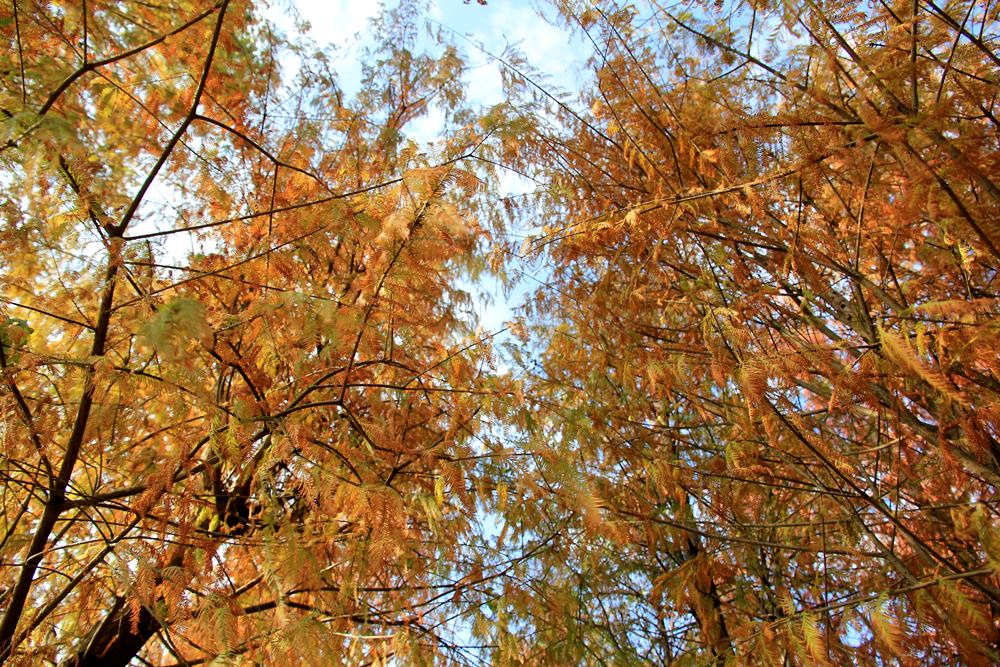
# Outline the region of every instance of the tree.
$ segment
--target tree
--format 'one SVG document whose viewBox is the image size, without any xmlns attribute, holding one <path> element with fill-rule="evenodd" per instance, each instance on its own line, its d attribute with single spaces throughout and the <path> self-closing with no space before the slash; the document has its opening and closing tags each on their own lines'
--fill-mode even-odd
<svg viewBox="0 0 1000 667">
<path fill-rule="evenodd" d="M 562 4 L 563 18 L 593 44 L 593 86 L 583 93 L 589 113 L 541 93 L 529 74 L 520 79 L 522 110 L 548 119 L 522 134 L 521 166 L 551 181 L 538 205 L 547 224 L 524 247 L 543 283 L 527 310 L 542 349 L 539 367 L 523 365 L 532 378 L 520 422 L 556 506 L 535 521 L 534 532 L 564 521 L 563 538 L 538 561 L 537 597 L 561 603 L 522 605 L 515 620 L 537 632 L 539 656 L 584 662 L 729 663 L 995 664 L 1000 658 L 997 485 L 1000 478 L 1000 349 L 997 345 L 999 221 L 996 8 L 968 2 L 942 4 L 921 0 L 911 3 L 734 3 L 632 6 Z M 534 494 L 534 480 L 525 479 L 510 495 Z"/>
<path fill-rule="evenodd" d="M 1000 362 L 996 281 L 1000 258 L 996 7 L 968 2 L 727 4 L 635 7 L 553 2 L 561 20 L 593 46 L 593 80 L 579 112 L 513 51 L 503 55 L 509 101 L 478 116 L 463 102 L 461 54 L 445 40 L 422 54 L 415 1 L 385 10 L 371 26 L 357 94 L 341 90 L 329 56 L 301 37 L 285 37 L 241 0 L 16 2 L 0 10 L 6 55 L 0 55 L 1 250 L 0 335 L 1 492 L 0 663 L 88 665 L 238 663 L 775 664 L 1000 662 L 997 485 L 1000 480 Z M 513 373 L 503 372 L 462 288 L 489 264 L 500 274 L 531 270 L 540 283 L 507 345 Z M 501 169 L 513 169 L 542 183 L 534 197 L 499 202 L 484 187 Z M 431 149 L 410 141 L 408 126 L 433 108 L 444 116 L 448 135 Z M 535 266 L 505 260 L 495 236 L 539 221 L 546 225 L 519 249 Z"/>
<path fill-rule="evenodd" d="M 488 337 L 472 331 L 458 277 L 479 270 L 481 230 L 465 209 L 480 184 L 460 163 L 476 146 L 448 142 L 437 155 L 423 155 L 406 136 L 407 124 L 436 106 L 451 122 L 461 120 L 460 57 L 449 46 L 438 56 L 416 53 L 415 4 L 385 11 L 375 23 L 360 92 L 352 98 L 341 91 L 328 61 L 312 44 L 283 38 L 245 2 L 7 2 L 0 15 L 6 54 L 2 57 L 2 256 L 13 260 L 0 269 L 0 362 L 3 381 L 2 606 L 0 662 L 74 665 L 193 664 L 216 659 L 284 664 L 362 662 L 460 652 L 442 622 L 476 604 L 472 585 L 484 574 L 468 549 L 477 494 L 468 471 L 491 452 L 475 439 L 482 406 L 477 394 L 490 366 Z M 281 65 L 298 62 L 293 81 L 283 81 Z"/>
</svg>

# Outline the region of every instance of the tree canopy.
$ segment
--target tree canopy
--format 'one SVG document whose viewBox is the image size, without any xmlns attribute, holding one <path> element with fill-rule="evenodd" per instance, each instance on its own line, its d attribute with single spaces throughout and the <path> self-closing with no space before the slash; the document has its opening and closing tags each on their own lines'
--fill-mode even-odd
<svg viewBox="0 0 1000 667">
<path fill-rule="evenodd" d="M 310 664 L 995 664 L 1000 661 L 1000 343 L 1000 161 L 998 7 L 970 1 L 622 4 L 551 2 L 551 17 L 591 49 L 582 90 L 565 94 L 513 49 L 493 56 L 503 72 L 506 102 L 481 110 L 465 97 L 465 49 L 445 30 L 423 38 L 420 4 L 387 6 L 369 26 L 358 89 L 345 89 L 328 54 L 297 34 L 282 34 L 253 3 L 234 0 L 11 2 L 0 8 L 0 252 L 0 476 L 0 663 L 77 665 Z M 529 294 L 504 331 L 481 330 L 469 289 L 485 274 Z M 421 145 L 411 127 L 432 112 L 443 121 L 440 140 Z M 505 172 L 534 182 L 534 192 L 512 198 L 499 189 Z"/>
<path fill-rule="evenodd" d="M 591 536 L 551 556 L 567 577 L 557 584 L 590 610 L 581 627 L 611 660 L 620 650 L 663 662 L 738 657 L 749 662 L 885 663 L 890 661 L 996 663 L 998 630 L 996 487 L 999 474 L 997 302 L 998 219 L 995 43 L 987 37 L 997 18 L 972 5 L 917 3 L 902 6 L 829 3 L 777 7 L 747 6 L 698 13 L 658 6 L 642 24 L 634 11 L 598 8 L 566 17 L 593 39 L 595 80 L 591 114 L 561 114 L 562 126 L 546 140 L 546 172 L 555 184 L 545 205 L 565 213 L 528 244 L 527 252 L 542 254 L 551 278 L 531 303 L 544 349 L 532 387 L 547 418 L 530 441 L 553 448 L 580 473 Z"/>
</svg>

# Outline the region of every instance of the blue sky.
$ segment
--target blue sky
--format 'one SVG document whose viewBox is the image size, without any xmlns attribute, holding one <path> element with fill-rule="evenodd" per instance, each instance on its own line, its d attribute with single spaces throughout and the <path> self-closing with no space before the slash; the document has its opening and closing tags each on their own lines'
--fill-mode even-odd
<svg viewBox="0 0 1000 667">
<path fill-rule="evenodd" d="M 579 89 L 581 82 L 582 65 L 588 54 L 582 40 L 539 14 L 540 5 L 526 0 L 492 0 L 486 5 L 458 0 L 435 0 L 429 4 L 426 18 L 454 33 L 454 41 L 466 57 L 467 100 L 472 104 L 488 107 L 503 101 L 500 69 L 502 65 L 489 56 L 502 54 L 510 45 L 515 46 L 533 67 L 546 75 L 549 83 L 566 90 Z M 381 10 L 378 2 L 351 0 L 273 0 L 266 15 L 284 31 L 295 31 L 294 12 L 310 24 L 308 35 L 321 47 L 335 46 L 337 52 L 334 61 L 343 89 L 350 94 L 357 90 L 361 75 L 361 52 L 368 23 Z M 514 314 L 512 309 L 532 285 L 523 285 L 506 300 L 498 284 L 488 282 L 462 288 L 481 294 L 477 306 L 481 327 L 488 332 L 498 332 Z M 408 135 L 419 141 L 430 142 L 439 136 L 443 119 L 433 111 L 411 125 Z M 510 173 L 500 184 L 500 195 L 531 191 L 532 184 Z M 286 68 L 295 68 L 295 63 L 287 63 Z M 427 48 L 433 51 L 433 45 L 428 41 Z"/>
<path fill-rule="evenodd" d="M 552 76 L 558 82 L 572 83 L 578 68 L 578 63 L 585 54 L 579 41 L 573 41 L 567 32 L 540 17 L 535 4 L 524 0 L 494 0 L 484 6 L 474 2 L 466 4 L 460 0 L 434 0 L 430 5 L 428 17 L 469 40 L 458 40 L 467 53 L 474 75 L 468 78 L 470 100 L 492 105 L 503 100 L 496 64 L 488 65 L 488 58 L 477 52 L 473 43 L 481 43 L 487 52 L 501 53 L 507 44 L 518 44 L 530 63 Z M 359 35 L 363 37 L 368 21 L 378 13 L 380 4 L 376 2 L 352 0 L 274 0 L 270 14 L 281 26 L 290 27 L 287 7 L 292 6 L 311 24 L 310 36 L 321 45 L 332 44 L 341 48 L 341 73 L 346 88 L 359 77 L 358 51 Z"/>
</svg>

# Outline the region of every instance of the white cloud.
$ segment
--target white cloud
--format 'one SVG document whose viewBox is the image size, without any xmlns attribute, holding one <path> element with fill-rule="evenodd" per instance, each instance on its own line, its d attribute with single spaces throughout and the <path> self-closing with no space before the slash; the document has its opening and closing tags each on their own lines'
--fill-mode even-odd
<svg viewBox="0 0 1000 667">
<path fill-rule="evenodd" d="M 322 48 L 335 47 L 335 64 L 341 88 L 350 93 L 357 89 L 361 80 L 360 45 L 370 20 L 378 14 L 380 7 L 378 2 L 343 0 L 276 0 L 265 10 L 265 16 L 276 24 L 278 28 L 287 34 L 296 33 L 295 14 L 309 23 L 308 36 Z M 284 80 L 291 80 L 300 65 L 295 59 L 289 59 L 282 63 Z"/>
<path fill-rule="evenodd" d="M 267 17 L 272 20 L 284 31 L 291 32 L 295 30 L 293 17 L 295 13 L 310 24 L 309 35 L 321 45 L 332 44 L 343 47 L 356 41 L 356 36 L 365 30 L 369 20 L 379 12 L 379 4 L 375 2 L 360 2 L 349 0 L 275 0 L 266 11 Z"/>
<path fill-rule="evenodd" d="M 331 43 L 343 46 L 356 41 L 356 36 L 366 30 L 369 20 L 378 14 L 379 4 L 374 2 L 359 2 L 351 0 L 325 0 L 319 1 L 300 0 L 296 2 L 303 17 L 311 23 L 311 35 L 320 43 Z"/>
<path fill-rule="evenodd" d="M 503 100 L 500 72 L 501 65 L 486 54 L 501 55 L 510 44 L 516 46 L 531 65 L 549 76 L 549 83 L 562 88 L 574 89 L 578 86 L 581 67 L 588 53 L 581 42 L 568 31 L 542 18 L 531 4 L 523 0 L 496 1 L 484 6 L 473 4 L 456 6 L 455 0 L 439 0 L 431 9 L 430 18 L 467 39 L 471 43 L 461 44 L 467 52 L 470 70 L 467 77 L 469 100 L 491 106 Z M 482 52 L 475 46 L 481 44 Z"/>
<path fill-rule="evenodd" d="M 430 8 L 428 18 L 454 33 L 468 60 L 466 79 L 469 102 L 486 106 L 497 104 L 503 100 L 500 70 L 502 66 L 487 54 L 501 55 L 508 45 L 515 45 L 533 66 L 548 75 L 550 85 L 571 90 L 579 87 L 581 66 L 587 54 L 581 40 L 542 18 L 527 0 L 496 0 L 484 6 L 474 2 L 467 4 L 454 0 L 437 0 Z M 283 30 L 290 33 L 295 30 L 293 14 L 297 14 L 310 23 L 309 36 L 322 47 L 331 45 L 337 48 L 335 65 L 343 88 L 349 93 L 357 89 L 361 76 L 360 49 L 369 21 L 378 14 L 381 4 L 368 0 L 275 0 L 265 14 Z M 286 76 L 294 73 L 298 63 L 284 63 Z"/>
</svg>

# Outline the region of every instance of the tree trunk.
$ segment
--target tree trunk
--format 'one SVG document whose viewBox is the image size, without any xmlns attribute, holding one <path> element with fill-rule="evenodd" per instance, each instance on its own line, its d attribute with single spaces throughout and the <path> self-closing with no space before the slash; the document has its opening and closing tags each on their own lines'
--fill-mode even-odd
<svg viewBox="0 0 1000 667">
<path fill-rule="evenodd" d="M 137 622 L 133 623 L 130 607 L 125 597 L 116 597 L 114 606 L 105 617 L 104 621 L 96 628 L 86 646 L 78 653 L 62 663 L 62 667 L 126 667 L 155 633 L 160 626 L 159 622 L 145 606 L 140 607 Z"/>
</svg>

